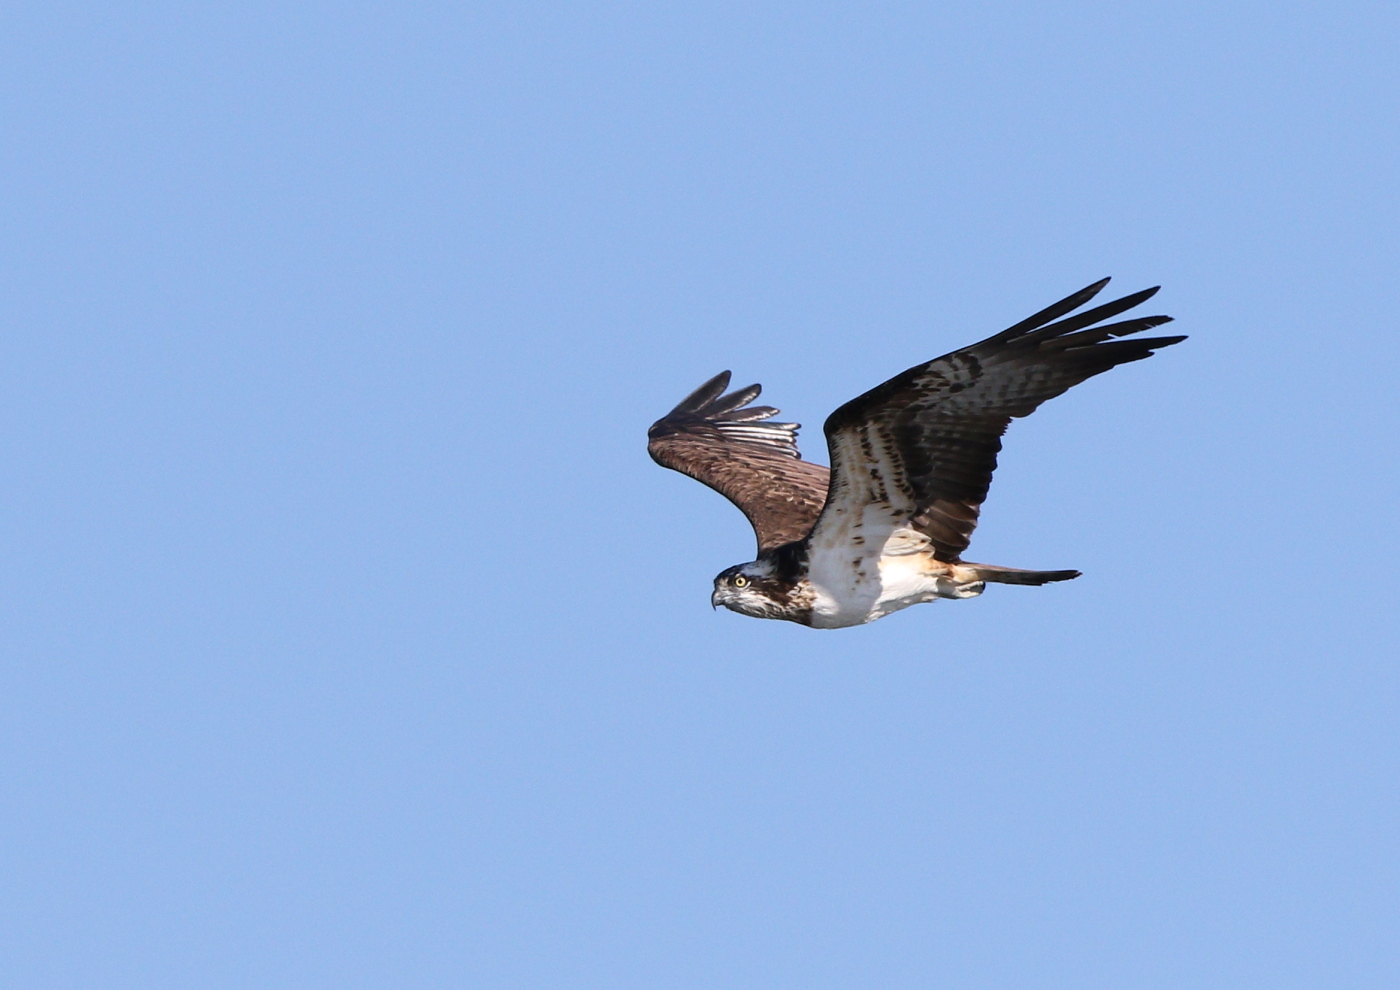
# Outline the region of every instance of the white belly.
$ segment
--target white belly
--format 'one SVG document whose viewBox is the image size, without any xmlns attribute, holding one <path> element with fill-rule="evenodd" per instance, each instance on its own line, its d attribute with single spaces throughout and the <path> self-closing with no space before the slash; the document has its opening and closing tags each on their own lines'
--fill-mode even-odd
<svg viewBox="0 0 1400 990">
<path fill-rule="evenodd" d="M 876 561 L 867 558 L 865 566 L 834 569 L 813 568 L 808 578 L 814 597 L 811 626 L 818 628 L 837 628 L 867 623 L 909 606 L 942 598 L 966 598 L 980 594 L 983 586 L 971 569 L 935 560 L 929 552 L 885 554 Z"/>
</svg>

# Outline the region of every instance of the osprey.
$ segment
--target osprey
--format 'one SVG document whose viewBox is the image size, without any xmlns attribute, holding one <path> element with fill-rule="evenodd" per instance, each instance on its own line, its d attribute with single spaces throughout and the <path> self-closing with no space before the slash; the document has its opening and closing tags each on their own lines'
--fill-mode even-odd
<svg viewBox="0 0 1400 990">
<path fill-rule="evenodd" d="M 1078 570 L 1028 570 L 963 561 L 986 495 L 1009 420 L 1029 415 L 1042 403 L 1093 376 L 1186 339 L 1178 336 L 1118 340 L 1171 321 L 1166 315 L 1103 323 L 1154 296 L 1156 286 L 1070 316 L 1108 284 L 1105 278 L 985 340 L 910 369 L 838 408 L 824 424 L 832 468 L 802 461 L 795 439 L 800 424 L 769 422 L 779 409 L 749 404 L 761 394 L 759 384 L 727 393 L 730 371 L 708 380 L 648 430 L 651 458 L 722 493 L 745 514 L 757 534 L 758 558 L 723 570 L 715 579 L 711 602 L 752 617 L 786 620 L 821 629 L 864 624 L 919 602 L 980 596 L 987 582 L 1036 586 L 1079 577 Z"/>
</svg>

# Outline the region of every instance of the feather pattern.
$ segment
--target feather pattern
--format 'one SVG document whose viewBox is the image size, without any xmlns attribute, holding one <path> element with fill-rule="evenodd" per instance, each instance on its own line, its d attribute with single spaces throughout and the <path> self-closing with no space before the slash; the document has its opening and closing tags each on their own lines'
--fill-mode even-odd
<svg viewBox="0 0 1400 990">
<path fill-rule="evenodd" d="M 956 562 L 969 543 L 995 469 L 1003 435 L 1011 419 L 1028 415 L 1045 401 L 1119 364 L 1144 359 L 1156 350 L 1186 339 L 1182 336 L 1115 340 L 1170 321 L 1168 316 L 1152 316 L 1086 329 L 1142 303 L 1158 291 L 1153 287 L 1069 317 L 1108 284 L 1106 278 L 983 341 L 908 370 L 838 408 L 824 424 L 834 470 L 830 498 L 810 537 L 816 571 L 818 546 L 849 560 L 878 551 L 867 532 L 859 553 L 849 549 L 850 537 L 867 527 L 890 536 L 905 527 L 926 537 L 937 560 Z"/>
<path fill-rule="evenodd" d="M 727 370 L 703 384 L 648 430 L 648 452 L 657 463 L 685 474 L 721 493 L 743 512 L 755 530 L 760 553 L 806 537 L 826 500 L 829 472 L 826 467 L 802 461 L 795 438 L 800 424 L 767 421 L 780 412 L 774 407 L 747 405 L 759 396 L 762 388 L 757 384 L 726 394 L 731 375 Z"/>
</svg>

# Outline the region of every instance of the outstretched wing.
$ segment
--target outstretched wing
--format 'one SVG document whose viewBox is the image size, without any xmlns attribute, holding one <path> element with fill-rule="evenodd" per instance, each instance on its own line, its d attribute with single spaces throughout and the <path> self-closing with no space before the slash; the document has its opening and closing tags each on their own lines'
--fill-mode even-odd
<svg viewBox="0 0 1400 990">
<path fill-rule="evenodd" d="M 760 552 L 805 537 L 821 512 L 827 494 L 829 469 L 801 460 L 795 439 L 799 424 L 766 422 L 780 411 L 768 406 L 748 406 L 762 391 L 757 384 L 725 394 L 731 375 L 727 370 L 700 387 L 648 430 L 648 453 L 661 465 L 682 472 L 721 493 L 740 509 L 754 527 Z"/>
<path fill-rule="evenodd" d="M 1154 287 L 1067 317 L 1103 289 L 1106 278 L 983 341 L 908 370 L 837 409 L 824 424 L 834 471 L 828 503 L 811 536 L 813 550 L 847 547 L 840 555 L 859 571 L 865 566 L 857 559 L 880 551 L 880 542 L 929 543 L 937 558 L 954 562 L 967 547 L 995 469 L 1002 436 L 1012 418 L 1030 415 L 1041 403 L 1114 366 L 1148 357 L 1157 349 L 1180 342 L 1183 336 L 1117 340 L 1170 321 L 1165 315 L 1101 324 L 1155 295 Z"/>
</svg>

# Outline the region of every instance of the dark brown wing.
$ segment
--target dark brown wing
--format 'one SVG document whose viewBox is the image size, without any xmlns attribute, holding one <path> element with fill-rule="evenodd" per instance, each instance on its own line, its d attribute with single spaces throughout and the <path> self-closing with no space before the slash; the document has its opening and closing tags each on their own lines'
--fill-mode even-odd
<svg viewBox="0 0 1400 990">
<path fill-rule="evenodd" d="M 801 460 L 795 439 L 799 424 L 765 422 L 780 411 L 768 406 L 748 406 L 761 392 L 757 384 L 726 394 L 731 372 L 725 371 L 700 387 L 648 430 L 648 452 L 657 463 L 685 474 L 721 493 L 739 508 L 754 527 L 760 552 L 805 537 L 820 513 L 827 494 L 829 469 Z"/>
<path fill-rule="evenodd" d="M 1167 316 L 1150 316 L 1094 327 L 1155 295 L 1155 287 L 1068 317 L 1105 287 L 1105 278 L 986 340 L 908 370 L 837 409 L 825 423 L 834 474 L 829 504 L 811 539 L 835 548 L 872 504 L 885 505 L 890 527 L 906 526 L 928 536 L 939 559 L 956 560 L 968 545 L 995 469 L 1002 436 L 1012 418 L 1030 415 L 1041 403 L 1116 365 L 1146 358 L 1158 349 L 1186 339 L 1180 336 L 1114 341 L 1170 321 Z"/>
</svg>

